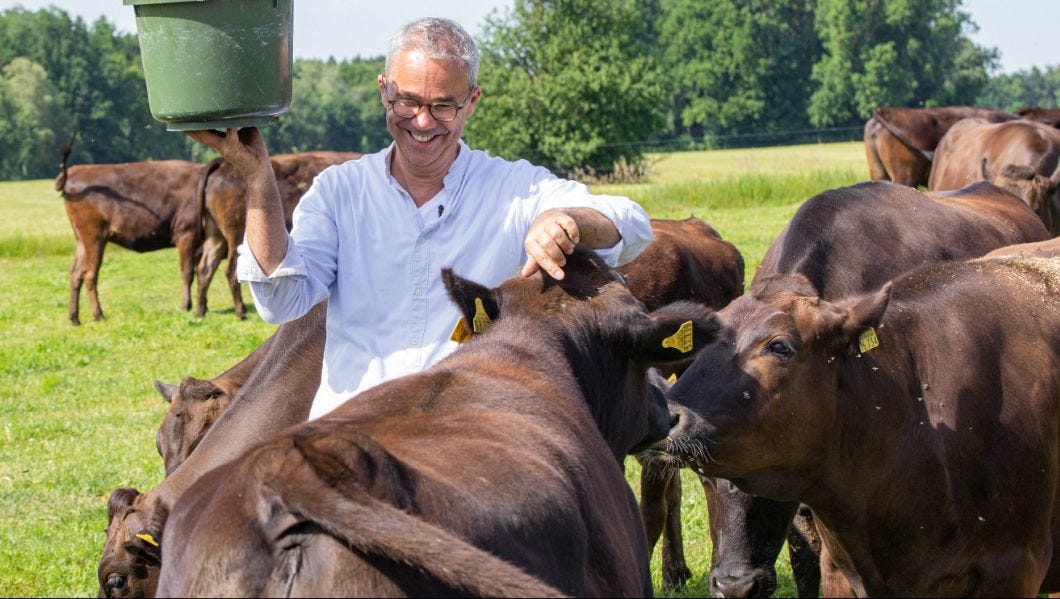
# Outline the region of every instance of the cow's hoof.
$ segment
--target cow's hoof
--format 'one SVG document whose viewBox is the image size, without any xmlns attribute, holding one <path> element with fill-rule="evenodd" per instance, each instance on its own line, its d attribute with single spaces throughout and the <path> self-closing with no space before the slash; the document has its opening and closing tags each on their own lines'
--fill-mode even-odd
<svg viewBox="0 0 1060 599">
<path fill-rule="evenodd" d="M 683 564 L 679 566 L 664 568 L 662 577 L 663 579 L 662 584 L 664 590 L 671 591 L 684 586 L 688 580 L 692 578 L 692 571 Z"/>
</svg>

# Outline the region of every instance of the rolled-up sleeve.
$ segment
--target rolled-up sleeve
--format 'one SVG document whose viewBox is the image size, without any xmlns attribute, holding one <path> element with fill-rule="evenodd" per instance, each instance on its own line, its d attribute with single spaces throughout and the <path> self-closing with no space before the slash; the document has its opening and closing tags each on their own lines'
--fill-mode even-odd
<svg viewBox="0 0 1060 599">
<path fill-rule="evenodd" d="M 600 194 L 592 194 L 584 184 L 575 181 L 560 179 L 551 179 L 538 182 L 539 202 L 534 216 L 546 210 L 560 208 L 592 208 L 610 220 L 616 226 L 621 238 L 612 248 L 595 250 L 612 266 L 619 266 L 630 262 L 651 243 L 652 235 L 650 219 L 646 212 L 640 205 L 626 197 Z"/>
<path fill-rule="evenodd" d="M 245 240 L 238 248 L 237 276 L 240 281 L 248 283 L 259 315 L 267 322 L 274 324 L 284 323 L 301 317 L 315 305 L 327 298 L 329 289 L 335 278 L 337 247 L 337 233 L 333 218 L 325 207 L 325 194 L 320 194 L 316 183 L 304 196 L 295 210 L 293 218 L 294 225 L 288 239 L 286 255 L 272 274 L 266 276 Z"/>
</svg>

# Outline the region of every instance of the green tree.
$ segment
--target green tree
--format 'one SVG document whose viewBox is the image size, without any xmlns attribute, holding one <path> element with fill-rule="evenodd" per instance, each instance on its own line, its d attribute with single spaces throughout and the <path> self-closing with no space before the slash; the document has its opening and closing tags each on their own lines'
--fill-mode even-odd
<svg viewBox="0 0 1060 599">
<path fill-rule="evenodd" d="M 635 162 L 642 154 L 641 142 L 662 131 L 665 91 L 655 58 L 653 16 L 658 12 L 655 0 L 614 0 L 606 3 L 589 0 L 516 0 L 512 9 L 502 16 L 488 18 L 480 45 L 482 60 L 479 81 L 484 94 L 466 131 L 471 144 L 510 159 L 524 158 L 563 174 L 577 167 L 590 167 L 607 173 L 620 158 Z"/>
<path fill-rule="evenodd" d="M 709 2 L 694 0 L 673 0 L 664 4 L 659 27 L 664 70 L 670 84 L 675 132 L 688 133 L 696 137 L 705 133 L 732 133 L 742 131 L 778 131 L 805 126 L 810 66 L 821 51 L 813 27 L 814 0 L 716 0 Z"/>
<path fill-rule="evenodd" d="M 2 74 L 4 84 L 0 92 L 5 97 L 3 118 L 9 129 L 10 145 L 5 144 L 0 153 L 0 176 L 7 178 L 41 178 L 54 176 L 61 146 L 68 140 L 62 133 L 72 129 L 72 117 L 61 102 L 43 67 L 25 58 L 20 57 L 3 67 Z"/>
<path fill-rule="evenodd" d="M 930 106 L 972 103 L 988 79 L 988 69 L 996 65 L 997 53 L 974 45 L 966 34 L 976 26 L 968 14 L 959 10 L 960 0 L 818 0 L 816 28 L 823 45 L 823 57 L 813 66 L 812 79 L 816 86 L 808 108 L 810 120 L 815 125 L 854 124 L 866 119 L 876 107 L 883 105 Z"/>
<path fill-rule="evenodd" d="M 1023 107 L 1034 106 L 1048 108 L 1060 107 L 1060 64 L 1041 69 L 1037 67 L 1011 74 L 992 77 L 981 93 L 977 102 L 979 105 L 993 107 L 1001 110 L 1014 111 Z"/>
</svg>

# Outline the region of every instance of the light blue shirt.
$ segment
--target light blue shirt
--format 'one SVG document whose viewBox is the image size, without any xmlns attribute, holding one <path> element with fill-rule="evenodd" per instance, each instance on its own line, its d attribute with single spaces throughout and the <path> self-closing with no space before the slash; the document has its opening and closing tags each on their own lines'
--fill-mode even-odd
<svg viewBox="0 0 1060 599">
<path fill-rule="evenodd" d="M 265 275 L 245 243 L 239 247 L 238 279 L 249 283 L 258 313 L 269 323 L 293 321 L 323 299 L 329 299 L 323 372 L 309 418 L 321 417 L 357 393 L 389 379 L 419 371 L 438 361 L 459 346 L 449 338 L 460 315 L 448 296 L 440 277 L 442 267 L 450 267 L 460 276 L 493 288 L 518 272 L 526 260 L 524 238 L 535 217 L 551 208 L 589 207 L 614 221 L 622 238 L 616 246 L 599 252 L 613 266 L 629 262 L 651 241 L 650 219 L 641 207 L 627 198 L 591 194 L 584 184 L 557 178 L 545 169 L 523 161 L 511 162 L 470 149 L 461 141 L 458 156 L 443 181 L 444 189 L 419 208 L 388 171 L 391 148 L 324 170 L 295 208 L 286 256 L 270 277 Z"/>
</svg>

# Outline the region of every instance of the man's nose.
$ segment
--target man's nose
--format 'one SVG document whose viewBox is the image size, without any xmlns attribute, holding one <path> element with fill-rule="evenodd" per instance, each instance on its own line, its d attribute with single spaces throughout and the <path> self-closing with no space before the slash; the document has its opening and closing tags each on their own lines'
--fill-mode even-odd
<svg viewBox="0 0 1060 599">
<path fill-rule="evenodd" d="M 436 125 L 436 121 L 431 114 L 429 107 L 425 105 L 421 107 L 419 111 L 411 120 L 416 127 L 424 130 L 432 128 Z"/>
</svg>

